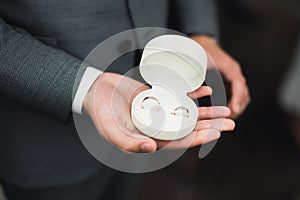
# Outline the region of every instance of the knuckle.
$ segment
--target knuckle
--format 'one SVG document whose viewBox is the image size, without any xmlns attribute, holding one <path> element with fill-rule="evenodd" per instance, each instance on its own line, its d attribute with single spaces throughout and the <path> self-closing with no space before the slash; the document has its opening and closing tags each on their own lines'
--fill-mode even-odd
<svg viewBox="0 0 300 200">
<path fill-rule="evenodd" d="M 225 60 L 224 61 L 224 65 L 228 67 L 234 68 L 236 70 L 240 70 L 240 63 L 232 58 L 230 57 Z"/>
<path fill-rule="evenodd" d="M 211 117 L 212 113 L 211 107 L 205 107 L 204 111 L 205 110 L 205 112 L 204 112 L 206 117 L 209 118 Z"/>
<path fill-rule="evenodd" d="M 244 89 L 244 91 L 247 91 L 248 89 L 247 81 L 245 77 L 244 78 L 243 74 L 240 74 L 239 78 L 238 79 L 240 85 L 241 83 L 241 85 Z"/>
<path fill-rule="evenodd" d="M 240 83 L 241 84 L 246 87 L 247 87 L 247 83 L 245 77 L 241 74 L 239 78 L 237 79 Z"/>
</svg>

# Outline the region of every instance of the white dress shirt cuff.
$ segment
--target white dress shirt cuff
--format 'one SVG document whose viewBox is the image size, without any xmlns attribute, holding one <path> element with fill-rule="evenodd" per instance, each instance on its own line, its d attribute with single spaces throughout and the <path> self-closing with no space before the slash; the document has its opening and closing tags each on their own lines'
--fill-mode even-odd
<svg viewBox="0 0 300 200">
<path fill-rule="evenodd" d="M 92 85 L 95 81 L 103 72 L 98 69 L 91 67 L 87 67 L 85 71 L 79 84 L 78 88 L 76 92 L 75 97 L 72 104 L 72 110 L 74 113 L 81 114 L 83 113 L 83 104 L 84 100 Z"/>
</svg>

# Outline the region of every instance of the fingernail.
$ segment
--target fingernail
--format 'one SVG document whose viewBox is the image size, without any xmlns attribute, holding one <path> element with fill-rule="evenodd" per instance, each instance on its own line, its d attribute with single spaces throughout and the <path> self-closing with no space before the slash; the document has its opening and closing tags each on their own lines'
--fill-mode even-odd
<svg viewBox="0 0 300 200">
<path fill-rule="evenodd" d="M 152 152 L 153 150 L 152 144 L 148 143 L 143 143 L 140 148 L 141 148 L 141 151 L 144 152 Z"/>
</svg>

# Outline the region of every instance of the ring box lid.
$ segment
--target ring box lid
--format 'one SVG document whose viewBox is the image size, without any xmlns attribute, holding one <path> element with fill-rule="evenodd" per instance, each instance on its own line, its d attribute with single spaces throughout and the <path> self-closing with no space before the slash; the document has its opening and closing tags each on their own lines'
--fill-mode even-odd
<svg viewBox="0 0 300 200">
<path fill-rule="evenodd" d="M 195 90 L 203 84 L 205 78 L 207 63 L 207 56 L 205 50 L 198 43 L 191 39 L 180 35 L 162 35 L 151 40 L 147 43 L 144 49 L 140 64 L 140 72 L 145 81 L 152 85 L 154 88 L 160 85 L 166 86 L 179 93 L 184 92 L 190 92 Z"/>
</svg>

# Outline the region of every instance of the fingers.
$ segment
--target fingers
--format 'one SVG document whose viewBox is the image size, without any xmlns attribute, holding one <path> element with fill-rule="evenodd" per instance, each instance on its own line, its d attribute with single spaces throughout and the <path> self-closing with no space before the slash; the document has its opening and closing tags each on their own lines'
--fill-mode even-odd
<svg viewBox="0 0 300 200">
<path fill-rule="evenodd" d="M 241 79 L 236 79 L 231 82 L 231 92 L 232 94 L 231 99 L 228 105 L 228 106 L 231 110 L 231 114 L 230 116 L 231 118 L 235 118 L 239 116 L 246 108 L 250 102 L 251 97 L 250 96 L 248 88 L 243 78 L 239 78 Z"/>
<path fill-rule="evenodd" d="M 202 98 L 203 97 L 212 95 L 212 88 L 208 86 L 202 86 L 200 87 L 196 90 L 192 92 L 188 93 L 188 95 L 190 98 L 194 98 L 194 99 L 198 98 Z"/>
<path fill-rule="evenodd" d="M 217 139 L 221 136 L 221 131 L 230 131 L 234 129 L 235 125 L 234 121 L 230 119 L 222 118 L 217 119 L 203 120 L 198 121 L 195 128 L 193 132 L 186 137 L 179 140 L 170 141 L 166 141 L 154 140 L 148 137 L 141 134 L 137 131 L 132 131 L 132 127 L 128 127 L 127 125 L 121 126 L 125 128 L 123 130 L 114 123 L 110 122 L 111 126 L 105 126 L 103 133 L 107 139 L 113 144 L 122 150 L 126 152 L 152 152 L 156 151 L 158 147 L 162 147 L 166 146 L 166 149 L 179 149 L 188 148 L 200 145 L 206 143 L 210 142 Z M 230 113 L 228 108 L 219 106 L 221 107 L 215 107 L 216 113 L 220 113 L 217 115 L 212 116 L 224 116 L 224 110 L 227 115 L 231 114 Z M 212 111 L 213 107 L 204 109 L 211 109 Z"/>
<path fill-rule="evenodd" d="M 194 130 L 197 131 L 203 130 L 206 129 L 215 129 L 222 132 L 223 131 L 230 131 L 234 130 L 235 126 L 235 122 L 233 120 L 224 118 L 219 118 L 221 119 L 203 120 L 198 121 Z"/>
<path fill-rule="evenodd" d="M 226 118 L 217 118 L 219 119 L 202 120 L 198 121 L 195 128 L 193 132 L 186 137 L 183 138 L 178 140 L 170 141 L 157 141 L 158 148 L 171 149 L 169 150 L 178 149 L 184 149 L 193 147 L 207 143 L 215 140 L 220 138 L 222 130 L 223 131 L 230 131 L 234 130 L 235 126 L 235 122 L 233 120 Z"/>
<path fill-rule="evenodd" d="M 230 118 L 236 118 L 241 114 L 242 114 L 250 102 L 251 99 L 247 84 L 246 85 L 246 80 L 243 75 L 241 69 L 240 65 L 234 60 L 232 59 L 228 59 L 230 60 L 226 62 L 227 64 L 223 66 L 221 65 L 219 68 L 220 71 L 225 78 L 231 85 L 231 99 L 228 105 L 229 109 L 230 107 L 231 113 Z"/>
<path fill-rule="evenodd" d="M 210 142 L 217 139 L 221 136 L 221 131 L 230 131 L 234 129 L 235 125 L 234 121 L 230 119 L 218 118 L 220 119 L 202 120 L 198 121 L 195 128 L 193 132 L 186 137 L 181 139 L 172 141 L 168 141 L 154 140 L 148 137 L 141 134 L 137 131 L 132 131 L 131 128 L 126 125 L 122 126 L 124 130 L 117 126 L 114 122 L 110 122 L 111 126 L 106 126 L 103 130 L 103 134 L 109 141 L 120 149 L 126 152 L 155 152 L 159 146 L 159 148 L 166 147 L 166 149 L 181 149 L 188 148 L 196 146 Z M 224 108 L 220 110 L 224 110 Z"/>
<path fill-rule="evenodd" d="M 219 139 L 221 135 L 221 132 L 215 129 L 203 129 L 205 130 L 194 131 L 186 137 L 179 140 L 169 141 L 158 141 L 157 144 L 159 148 L 163 148 L 167 150 L 172 150 L 185 149 L 201 145 Z"/>
<path fill-rule="evenodd" d="M 212 106 L 208 107 L 199 107 L 198 110 L 198 119 L 202 120 L 205 119 L 223 118 L 228 117 L 230 116 L 231 112 L 229 108 L 224 106 Z"/>
<path fill-rule="evenodd" d="M 232 88 L 232 96 L 228 106 L 231 110 L 231 118 L 235 118 L 242 113 L 250 102 L 250 96 L 246 82 L 241 69 L 240 64 L 222 49 L 217 43 L 212 41 L 208 36 L 199 35 L 192 38 L 199 43 L 204 47 L 206 51 L 214 62 L 214 64 L 218 69 L 224 78 L 231 84 Z"/>
<path fill-rule="evenodd" d="M 221 132 L 215 129 L 206 129 L 208 130 L 195 131 L 195 137 L 193 141 L 190 146 L 191 148 L 194 147 L 211 142 L 220 138 L 221 136 Z"/>
</svg>

